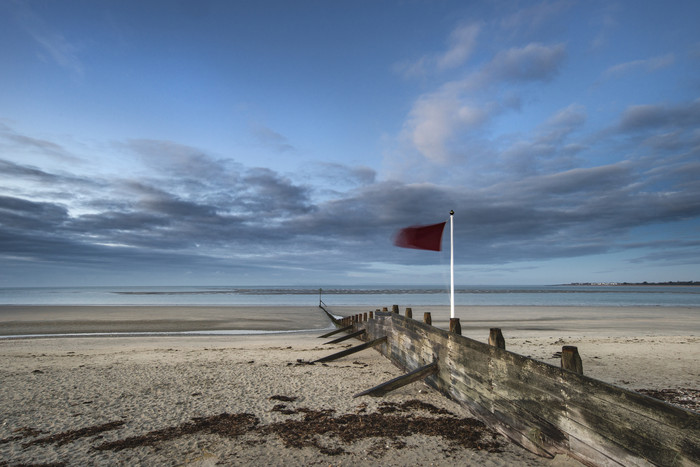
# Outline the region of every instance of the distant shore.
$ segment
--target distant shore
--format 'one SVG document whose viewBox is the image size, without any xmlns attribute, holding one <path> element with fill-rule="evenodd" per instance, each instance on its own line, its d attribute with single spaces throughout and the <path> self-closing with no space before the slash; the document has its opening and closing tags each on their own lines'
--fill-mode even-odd
<svg viewBox="0 0 700 467">
<path fill-rule="evenodd" d="M 700 281 L 670 281 L 666 282 L 638 282 L 634 283 L 628 282 L 581 282 L 562 284 L 557 284 L 560 286 L 700 286 Z"/>
</svg>

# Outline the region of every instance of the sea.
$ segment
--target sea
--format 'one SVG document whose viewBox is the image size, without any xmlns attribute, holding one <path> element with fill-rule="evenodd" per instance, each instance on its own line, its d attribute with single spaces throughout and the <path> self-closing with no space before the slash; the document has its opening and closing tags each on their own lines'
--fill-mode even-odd
<svg viewBox="0 0 700 467">
<path fill-rule="evenodd" d="M 0 288 L 0 305 L 31 305 L 184 306 L 317 306 L 320 301 L 329 306 L 366 306 L 373 307 L 394 305 L 407 306 L 450 305 L 449 288 L 426 286 L 398 287 L 392 286 L 330 286 L 322 287 L 304 286 L 252 286 L 240 287 L 232 286 L 88 287 L 50 287 Z M 471 286 L 455 288 L 455 305 L 478 306 L 543 306 L 630 307 L 648 306 L 653 307 L 700 307 L 700 286 L 660 285 L 520 285 L 516 286 Z"/>
</svg>

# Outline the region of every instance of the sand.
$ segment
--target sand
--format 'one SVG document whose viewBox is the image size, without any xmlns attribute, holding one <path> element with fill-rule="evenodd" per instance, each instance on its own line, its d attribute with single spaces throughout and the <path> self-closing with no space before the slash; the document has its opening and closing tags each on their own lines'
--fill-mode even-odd
<svg viewBox="0 0 700 467">
<path fill-rule="evenodd" d="M 259 335 L 138 335 L 134 336 L 0 339 L 0 415 L 0 465 L 44 464 L 63 465 L 417 465 L 529 465 L 572 466 L 580 464 L 562 455 L 550 460 L 537 457 L 473 421 L 465 409 L 421 383 L 413 383 L 382 398 L 353 398 L 354 394 L 399 375 L 400 371 L 373 349 L 326 364 L 305 364 L 357 342 L 327 345 L 318 336 L 329 327 L 326 317 L 315 308 L 294 307 L 271 310 L 291 327 L 317 330 Z M 601 325 L 597 309 L 508 309 L 497 315 L 490 309 L 471 310 L 473 321 L 462 318 L 463 334 L 486 342 L 489 327 L 502 326 L 508 350 L 558 365 L 555 355 L 563 345 L 577 345 L 587 375 L 630 389 L 700 389 L 700 346 L 698 308 L 662 310 L 631 309 Z M 109 317 L 86 309 L 0 308 L 0 335 L 23 329 L 27 335 L 63 332 L 145 331 L 186 330 L 206 324 L 270 326 L 261 323 L 260 310 L 216 307 L 189 309 L 140 308 L 110 310 Z M 446 328 L 445 309 L 434 308 L 435 324 Z M 459 439 L 450 438 L 449 426 L 465 430 Z M 337 308 L 333 312 L 347 314 L 365 309 Z M 429 307 L 414 307 L 414 317 L 422 314 Z"/>
</svg>

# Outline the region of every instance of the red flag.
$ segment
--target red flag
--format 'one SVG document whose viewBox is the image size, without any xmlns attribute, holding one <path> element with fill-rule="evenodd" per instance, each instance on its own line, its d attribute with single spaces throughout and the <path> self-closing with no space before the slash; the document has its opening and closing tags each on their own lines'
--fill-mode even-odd
<svg viewBox="0 0 700 467">
<path fill-rule="evenodd" d="M 440 251 L 443 232 L 446 222 L 424 226 L 414 226 L 401 229 L 397 234 L 394 240 L 394 244 L 399 247 L 421 249 L 427 250 Z"/>
</svg>

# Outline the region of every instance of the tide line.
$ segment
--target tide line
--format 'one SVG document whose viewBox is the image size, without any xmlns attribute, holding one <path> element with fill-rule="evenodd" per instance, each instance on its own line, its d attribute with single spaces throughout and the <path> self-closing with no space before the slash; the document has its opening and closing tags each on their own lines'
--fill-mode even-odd
<svg viewBox="0 0 700 467">
<path fill-rule="evenodd" d="M 40 334 L 34 334 L 12 335 L 0 336 L 0 340 L 22 339 L 45 338 L 84 337 L 123 337 L 156 336 L 191 336 L 204 335 L 209 336 L 254 335 L 277 334 L 307 333 L 310 332 L 320 332 L 334 329 L 334 325 L 329 327 L 318 329 L 284 330 L 213 330 L 185 331 L 173 332 L 169 331 L 161 332 L 102 332 L 80 333 Z"/>
</svg>

